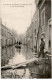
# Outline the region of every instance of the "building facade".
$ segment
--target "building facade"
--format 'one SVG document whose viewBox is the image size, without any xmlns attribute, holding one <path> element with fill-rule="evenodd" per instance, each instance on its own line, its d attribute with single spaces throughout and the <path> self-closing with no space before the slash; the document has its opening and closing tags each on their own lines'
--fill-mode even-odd
<svg viewBox="0 0 52 80">
<path fill-rule="evenodd" d="M 32 25 L 33 31 L 33 50 L 37 50 L 38 46 L 37 45 L 37 36 L 39 25 L 39 10 L 37 9 L 33 17 L 33 21 L 32 19 L 33 23 L 33 27 Z"/>
<path fill-rule="evenodd" d="M 26 37 L 27 48 L 33 49 L 32 50 L 33 52 L 37 52 L 38 53 L 40 49 L 41 36 L 42 38 L 43 36 L 45 43 L 45 50 L 49 52 L 50 54 L 51 52 L 51 0 L 35 0 L 36 8 L 36 10 L 30 25 L 28 29 L 27 28 Z M 32 54 L 33 56 L 33 53 Z"/>
<path fill-rule="evenodd" d="M 31 24 L 28 29 L 27 32 L 27 42 L 29 43 L 27 43 L 30 49 L 33 49 L 31 50 L 35 51 L 35 49 L 37 46 L 37 36 L 39 25 L 39 10 L 37 9 L 33 17 Z"/>
<path fill-rule="evenodd" d="M 40 25 L 39 23 L 38 35 L 37 33 L 38 39 L 38 44 L 36 45 L 40 45 L 40 40 L 42 35 L 43 36 L 45 41 L 45 49 L 50 52 L 51 44 L 50 46 L 51 42 L 51 37 L 50 36 L 51 32 L 51 28 L 49 22 L 50 21 L 51 23 L 51 0 L 35 0 L 36 5 L 39 10 L 39 21 Z M 38 50 L 39 50 L 39 49 L 38 48 Z"/>
<path fill-rule="evenodd" d="M 32 25 L 34 24 L 30 24 L 30 25 L 26 32 L 26 37 L 27 47 L 31 49 L 32 49 L 33 45 L 32 43 L 33 41 L 33 34 Z"/>
<path fill-rule="evenodd" d="M 6 26 L 1 23 L 1 65 L 3 66 L 8 63 L 9 59 L 12 58 L 15 53 L 15 49 L 13 45 L 15 44 L 15 36 L 12 31 L 7 28 Z"/>
</svg>

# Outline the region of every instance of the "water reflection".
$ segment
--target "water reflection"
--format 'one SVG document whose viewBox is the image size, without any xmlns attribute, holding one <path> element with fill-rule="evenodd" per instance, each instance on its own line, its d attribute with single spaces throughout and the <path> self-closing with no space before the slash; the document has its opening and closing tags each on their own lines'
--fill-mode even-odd
<svg viewBox="0 0 52 80">
<path fill-rule="evenodd" d="M 13 63 L 13 65 L 21 63 L 25 61 L 26 61 L 25 55 L 24 57 L 22 52 L 21 51 L 19 55 L 18 49 L 15 48 L 15 54 L 13 58 L 9 60 L 9 63 L 8 64 L 12 65 Z"/>
<path fill-rule="evenodd" d="M 23 69 L 11 69 L 11 70 L 1 71 L 1 76 L 2 78 L 14 78 L 15 79 L 15 78 L 19 78 L 22 79 L 25 78 L 25 79 L 31 79 L 31 78 L 50 78 L 51 77 L 51 73 L 50 73 L 51 72 L 51 67 L 50 67 L 51 65 L 45 64 L 45 60 L 43 61 L 43 60 L 39 61 L 42 62 L 43 64 L 39 64 L 39 65 L 35 64 L 34 62 L 29 64 L 28 64 L 26 68 Z M 29 49 L 27 51 L 26 46 L 24 47 L 24 45 L 21 46 L 20 52 L 19 52 L 19 48 L 15 48 L 14 52 L 15 51 L 15 55 L 13 56 L 14 57 L 9 60 L 9 63 L 8 63 L 9 65 L 15 65 L 15 64 L 18 64 L 23 62 L 26 61 L 26 57 L 29 59 L 30 58 L 30 56 L 32 57 L 31 55 L 32 55 L 32 51 Z M 27 56 L 25 57 L 25 56 Z M 19 53 L 20 53 L 20 54 Z M 26 65 L 25 65 L 26 66 Z"/>
<path fill-rule="evenodd" d="M 30 72 L 28 68 L 24 69 L 17 69 L 13 70 L 13 69 L 0 72 L 2 73 L 2 78 L 30 78 L 29 75 L 30 77 Z M 15 53 L 14 57 L 10 59 L 8 64 L 11 65 L 13 65 L 21 63 L 25 61 L 26 61 L 26 59 L 24 55 L 23 54 L 23 49 L 15 48 Z M 20 54 L 19 55 L 19 53 L 20 53 Z"/>
</svg>

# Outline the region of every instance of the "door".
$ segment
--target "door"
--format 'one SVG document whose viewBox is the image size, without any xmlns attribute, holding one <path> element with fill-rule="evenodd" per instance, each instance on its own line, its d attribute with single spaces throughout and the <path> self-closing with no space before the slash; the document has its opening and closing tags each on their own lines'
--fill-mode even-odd
<svg viewBox="0 0 52 80">
<path fill-rule="evenodd" d="M 48 47 L 50 54 L 51 52 L 51 21 L 50 19 L 48 23 L 49 27 L 49 36 Z"/>
</svg>

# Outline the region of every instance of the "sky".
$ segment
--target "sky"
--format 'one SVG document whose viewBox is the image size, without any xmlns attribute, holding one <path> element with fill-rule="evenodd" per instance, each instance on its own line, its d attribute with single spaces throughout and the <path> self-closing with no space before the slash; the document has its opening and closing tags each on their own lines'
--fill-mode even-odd
<svg viewBox="0 0 52 80">
<path fill-rule="evenodd" d="M 2 18 L 2 23 L 7 26 L 6 27 L 8 27 L 9 29 L 14 29 L 19 34 L 19 33 L 21 34 L 21 33 L 23 34 L 23 33 L 25 33 L 30 24 L 36 9 L 36 6 L 35 6 L 35 0 L 1 0 L 1 18 Z M 22 4 L 25 4 L 25 5 L 22 5 Z M 17 5 L 15 5 L 16 3 Z M 27 4 L 29 4 L 27 5 Z M 11 4 L 12 4 L 12 5 Z M 21 4 L 21 5 L 20 4 Z M 22 7 L 21 7 L 22 6 Z"/>
</svg>

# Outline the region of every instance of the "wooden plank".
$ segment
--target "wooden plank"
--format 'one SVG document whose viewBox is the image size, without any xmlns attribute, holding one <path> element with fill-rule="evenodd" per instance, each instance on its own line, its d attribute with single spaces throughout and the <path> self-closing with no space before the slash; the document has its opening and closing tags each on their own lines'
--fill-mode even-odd
<svg viewBox="0 0 52 80">
<path fill-rule="evenodd" d="M 33 61 L 37 61 L 37 57 L 36 59 L 34 58 L 32 59 L 26 60 L 25 62 L 13 65 L 10 65 L 2 66 L 1 69 L 10 68 L 16 68 L 17 66 L 17 68 L 27 64 L 33 62 Z"/>
<path fill-rule="evenodd" d="M 44 58 L 33 58 L 31 59 L 25 61 L 25 62 L 13 65 L 8 65 L 1 67 L 1 70 L 5 69 L 3 70 L 8 69 L 13 69 L 21 67 L 28 64 L 33 62 L 37 64 L 39 64 L 39 61 L 44 60 L 46 59 Z"/>
</svg>

